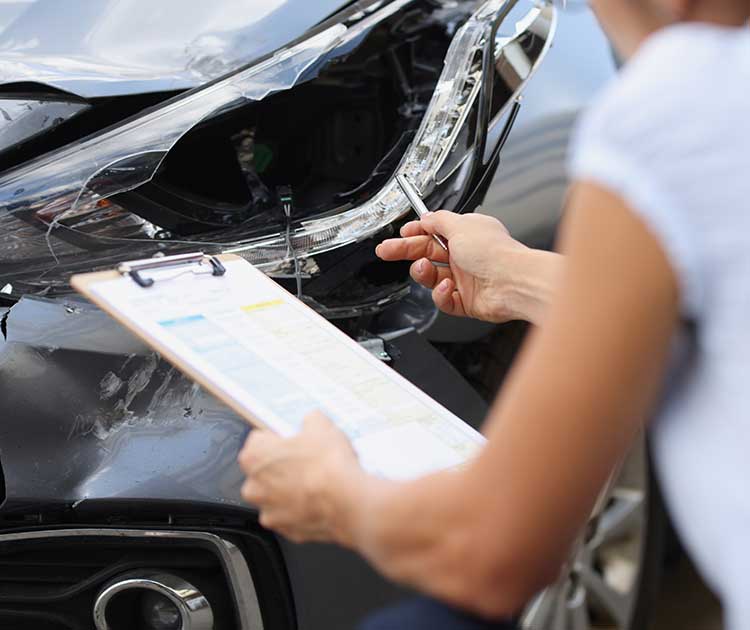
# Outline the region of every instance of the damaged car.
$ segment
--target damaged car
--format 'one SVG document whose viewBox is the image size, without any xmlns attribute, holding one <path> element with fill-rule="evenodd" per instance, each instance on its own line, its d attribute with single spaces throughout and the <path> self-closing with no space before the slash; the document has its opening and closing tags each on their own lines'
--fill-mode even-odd
<svg viewBox="0 0 750 630">
<path fill-rule="evenodd" d="M 242 503 L 236 455 L 249 430 L 242 420 L 69 288 L 71 274 L 109 268 L 131 259 L 193 252 L 237 254 L 259 268 L 465 421 L 478 428 L 524 335 L 524 325 L 493 326 L 449 318 L 435 311 L 429 293 L 410 282 L 407 264 L 381 263 L 373 248 L 411 218 L 411 207 L 395 177 L 406 176 L 433 209 L 495 212 L 519 239 L 535 246 L 551 247 L 565 189 L 565 146 L 576 115 L 615 68 L 609 47 L 588 9 L 517 0 L 218 0 L 208 3 L 179 0 L 73 0 L 62 7 L 54 0 L 12 0 L 0 3 L 0 322 L 0 627 L 12 630 L 330 630 L 352 628 L 365 614 L 407 595 L 346 550 L 324 545 L 295 545 L 261 528 L 254 508 Z M 558 584 L 538 596 L 522 614 L 521 625 L 534 630 L 634 629 L 643 622 L 658 575 L 662 526 L 659 505 L 642 445 L 633 454 L 602 499 Z"/>
</svg>

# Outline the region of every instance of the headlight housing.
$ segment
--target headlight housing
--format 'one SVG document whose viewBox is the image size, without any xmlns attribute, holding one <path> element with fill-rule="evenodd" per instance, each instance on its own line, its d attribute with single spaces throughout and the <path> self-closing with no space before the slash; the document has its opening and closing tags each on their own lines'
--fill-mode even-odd
<svg viewBox="0 0 750 630">
<path fill-rule="evenodd" d="M 142 258 L 161 252 L 173 254 L 200 248 L 208 253 L 235 252 L 273 275 L 287 273 L 292 260 L 296 264 L 333 249 L 368 238 L 410 212 L 408 201 L 394 179 L 397 171 L 405 176 L 435 205 L 455 204 L 484 158 L 486 132 L 491 121 L 502 117 L 549 48 L 557 19 L 553 7 L 516 0 L 453 3 L 432 11 L 436 20 L 443 20 L 447 31 L 455 31 L 436 85 L 411 143 L 383 185 L 359 203 L 351 201 L 302 217 L 265 198 L 266 214 L 228 219 L 223 227 L 214 212 L 202 230 L 167 230 L 144 212 L 132 212 L 120 204 L 120 197 L 152 181 L 170 152 L 194 127 L 317 78 L 323 69 L 344 62 L 378 27 L 405 20 L 418 0 L 394 0 L 388 4 L 377 2 L 364 10 L 349 12 L 343 20 L 322 25 L 316 32 L 265 59 L 88 138 L 30 162 L 0 177 L 0 286 L 11 284 L 15 292 L 66 292 L 70 273 L 106 267 L 127 258 Z M 498 26 L 519 3 L 529 10 L 513 35 L 498 37 Z"/>
<path fill-rule="evenodd" d="M 34 99 L 17 96 L 0 97 L 0 152 L 7 150 L 34 137 L 39 134 L 45 133 L 89 108 L 86 103 L 79 100 L 60 96 L 47 96 Z"/>
</svg>

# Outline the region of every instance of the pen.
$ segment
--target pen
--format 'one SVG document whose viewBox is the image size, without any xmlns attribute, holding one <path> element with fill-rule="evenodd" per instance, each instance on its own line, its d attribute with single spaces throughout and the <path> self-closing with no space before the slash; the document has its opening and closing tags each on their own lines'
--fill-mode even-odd
<svg viewBox="0 0 750 630">
<path fill-rule="evenodd" d="M 429 213 L 429 211 L 415 187 L 401 174 L 397 174 L 396 177 L 397 182 L 408 199 L 413 209 L 420 218 Z M 439 235 L 433 235 L 433 237 L 436 241 L 447 253 L 448 247 L 445 241 Z"/>
</svg>

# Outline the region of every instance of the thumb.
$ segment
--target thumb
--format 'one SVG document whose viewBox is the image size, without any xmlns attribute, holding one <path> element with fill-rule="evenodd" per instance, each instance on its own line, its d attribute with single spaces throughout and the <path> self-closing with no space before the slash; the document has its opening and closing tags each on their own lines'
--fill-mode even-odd
<svg viewBox="0 0 750 630">
<path fill-rule="evenodd" d="M 322 429 L 329 429 L 335 426 L 333 422 L 323 413 L 320 411 L 314 411 L 305 416 L 303 420 L 303 432 L 312 431 L 318 431 Z"/>
<path fill-rule="evenodd" d="M 460 228 L 462 216 L 446 210 L 442 210 L 423 216 L 421 220 L 421 224 L 424 230 L 429 233 L 441 235 L 449 239 L 456 235 Z"/>
</svg>

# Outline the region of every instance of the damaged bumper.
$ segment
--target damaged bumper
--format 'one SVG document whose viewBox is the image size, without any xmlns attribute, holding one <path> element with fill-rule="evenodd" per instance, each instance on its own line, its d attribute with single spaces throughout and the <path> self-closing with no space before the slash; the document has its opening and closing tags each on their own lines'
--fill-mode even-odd
<svg viewBox="0 0 750 630">
<path fill-rule="evenodd" d="M 239 494 L 241 475 L 234 459 L 249 429 L 244 421 L 169 365 L 104 313 L 82 302 L 64 302 L 27 298 L 11 308 L 6 319 L 7 339 L 0 342 L 0 408 L 3 419 L 0 436 L 7 496 L 4 512 L 27 500 L 71 504 L 91 498 L 142 498 L 231 503 L 242 506 Z M 464 419 L 476 425 L 483 417 L 485 404 L 440 355 L 416 334 L 408 334 L 387 344 L 393 367 Z"/>
<path fill-rule="evenodd" d="M 245 545 L 260 545 L 267 557 L 251 568 L 267 627 L 290 628 L 283 619 L 267 625 L 275 617 L 264 606 L 284 607 L 300 628 L 350 628 L 369 609 L 403 593 L 383 580 L 352 554 L 329 546 L 291 545 L 258 528 L 254 510 L 240 500 L 241 473 L 235 457 L 248 432 L 247 424 L 168 365 L 103 313 L 85 304 L 27 298 L 12 308 L 7 317 L 7 340 L 0 340 L 0 453 L 5 480 L 5 500 L 0 515 L 0 552 L 14 549 L 3 542 L 3 532 L 27 530 L 141 528 L 159 531 L 183 530 L 213 532 L 223 529 L 241 533 Z M 440 354 L 417 334 L 408 334 L 387 345 L 393 367 L 462 418 L 475 424 L 485 415 L 485 404 Z M 19 602 L 0 596 L 0 619 Z M 46 611 L 59 609 L 55 603 L 45 600 Z M 71 561 L 61 550 L 61 563 Z M 342 598 L 342 582 L 350 592 Z M 88 616 L 90 603 L 81 608 Z"/>
</svg>

